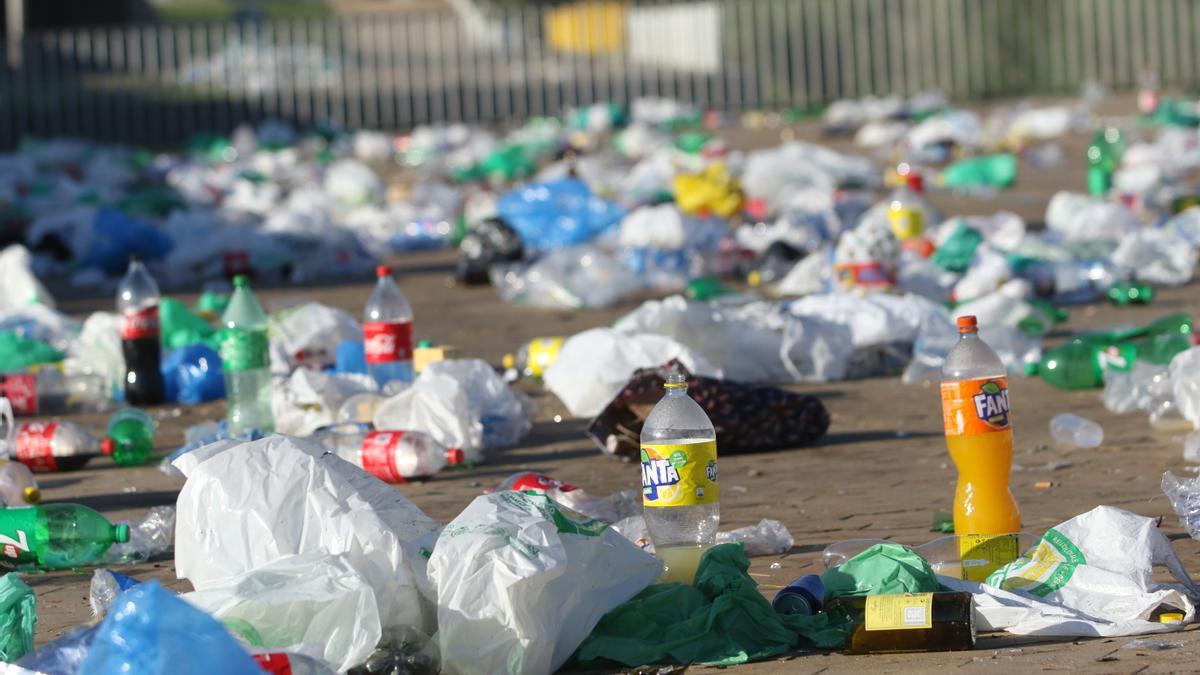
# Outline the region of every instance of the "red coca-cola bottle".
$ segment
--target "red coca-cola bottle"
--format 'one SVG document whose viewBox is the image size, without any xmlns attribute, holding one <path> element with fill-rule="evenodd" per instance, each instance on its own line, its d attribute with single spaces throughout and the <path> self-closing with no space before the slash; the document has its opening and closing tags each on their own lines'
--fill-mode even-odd
<svg viewBox="0 0 1200 675">
<path fill-rule="evenodd" d="M 364 310 L 364 348 L 368 371 L 381 387 L 394 380 L 409 382 L 413 380 L 412 356 L 413 352 L 412 330 L 413 312 L 408 300 L 392 279 L 390 266 L 381 265 L 376 268 L 378 282 Z"/>
<path fill-rule="evenodd" d="M 137 257 L 131 257 L 129 269 L 118 288 L 117 305 L 118 311 L 123 315 L 122 336 L 122 348 L 126 365 L 125 388 L 125 401 L 131 405 L 154 405 L 164 402 L 164 385 L 160 368 L 161 354 L 159 316 L 160 292 L 156 282 Z"/>
</svg>

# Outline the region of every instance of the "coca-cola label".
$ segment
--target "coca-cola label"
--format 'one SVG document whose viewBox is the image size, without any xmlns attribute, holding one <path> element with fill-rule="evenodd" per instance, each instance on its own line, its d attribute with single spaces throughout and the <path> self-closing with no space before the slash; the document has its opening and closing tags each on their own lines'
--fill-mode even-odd
<svg viewBox="0 0 1200 675">
<path fill-rule="evenodd" d="M 368 434 L 363 441 L 362 452 L 362 463 L 364 470 L 386 482 L 395 483 L 405 482 L 405 478 L 396 470 L 394 459 L 396 449 L 404 433 L 403 431 L 376 431 Z"/>
<path fill-rule="evenodd" d="M 159 336 L 160 331 L 159 318 L 159 307 L 155 305 L 141 310 L 125 311 L 122 332 L 122 340 L 133 340 Z"/>
<path fill-rule="evenodd" d="M 546 475 L 533 472 L 529 472 L 519 476 L 513 483 L 510 489 L 520 492 L 543 494 L 555 489 L 564 492 L 575 491 L 577 487 Z"/>
<path fill-rule="evenodd" d="M 286 653 L 262 653 L 252 654 L 252 656 L 259 666 L 267 673 L 271 675 L 292 675 L 292 671 L 290 659 Z"/>
<path fill-rule="evenodd" d="M 411 360 L 413 351 L 412 340 L 412 322 L 370 322 L 364 324 L 364 348 L 366 362 L 372 364 Z"/>
<path fill-rule="evenodd" d="M 53 451 L 53 439 L 58 423 L 27 423 L 19 425 L 15 443 L 15 458 L 34 471 L 56 471 L 58 467 Z"/>
<path fill-rule="evenodd" d="M 36 374 L 19 374 L 4 377 L 3 382 L 0 386 L 4 396 L 10 400 L 14 415 L 19 416 L 29 416 L 36 415 L 38 411 L 37 401 L 36 380 Z"/>
</svg>

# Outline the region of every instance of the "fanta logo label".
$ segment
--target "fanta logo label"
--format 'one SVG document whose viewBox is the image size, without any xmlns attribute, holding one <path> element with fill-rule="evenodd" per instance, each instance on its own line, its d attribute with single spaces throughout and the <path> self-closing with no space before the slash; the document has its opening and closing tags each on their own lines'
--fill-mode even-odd
<svg viewBox="0 0 1200 675">
<path fill-rule="evenodd" d="M 678 471 L 667 459 L 655 459 L 642 464 L 642 475 L 643 491 L 646 497 L 652 500 L 658 498 L 658 489 L 677 484 L 681 480 Z"/>
<path fill-rule="evenodd" d="M 1005 428 L 1009 423 L 1009 402 L 1007 390 L 996 381 L 990 381 L 983 384 L 980 388 L 980 393 L 973 396 L 973 402 L 978 419 L 995 428 Z"/>
</svg>

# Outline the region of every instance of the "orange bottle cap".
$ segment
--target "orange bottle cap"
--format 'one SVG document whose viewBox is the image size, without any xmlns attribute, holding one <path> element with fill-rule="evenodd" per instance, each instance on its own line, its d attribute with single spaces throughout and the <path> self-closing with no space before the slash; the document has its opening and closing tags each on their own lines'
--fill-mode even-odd
<svg viewBox="0 0 1200 675">
<path fill-rule="evenodd" d="M 957 326 L 960 333 L 972 333 L 978 330 L 976 317 L 973 315 L 965 315 L 957 318 Z"/>
</svg>

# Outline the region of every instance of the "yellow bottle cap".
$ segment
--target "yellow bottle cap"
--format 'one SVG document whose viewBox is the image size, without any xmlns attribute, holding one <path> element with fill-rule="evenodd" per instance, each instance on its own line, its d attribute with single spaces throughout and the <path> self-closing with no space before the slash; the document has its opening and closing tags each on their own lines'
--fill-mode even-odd
<svg viewBox="0 0 1200 675">
<path fill-rule="evenodd" d="M 1184 621 L 1185 617 L 1184 613 L 1163 613 L 1158 619 L 1160 623 L 1167 623 L 1180 622 Z"/>
<path fill-rule="evenodd" d="M 33 486 L 29 486 L 23 489 L 23 498 L 26 503 L 31 505 L 40 503 L 41 499 L 41 494 L 39 489 Z"/>
<path fill-rule="evenodd" d="M 502 366 L 507 369 L 515 368 L 516 363 L 516 359 L 514 354 L 508 353 L 510 354 L 505 354 L 502 358 Z"/>
<path fill-rule="evenodd" d="M 747 281 L 749 285 L 753 287 L 757 287 L 761 285 L 762 281 L 762 277 L 759 271 L 755 270 L 750 272 L 747 276 Z"/>
</svg>

